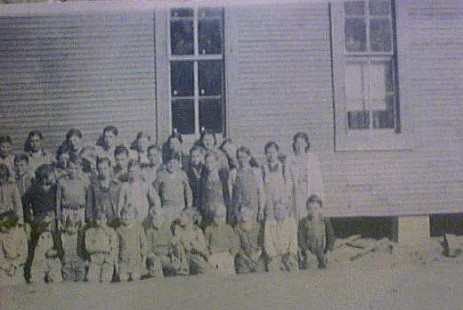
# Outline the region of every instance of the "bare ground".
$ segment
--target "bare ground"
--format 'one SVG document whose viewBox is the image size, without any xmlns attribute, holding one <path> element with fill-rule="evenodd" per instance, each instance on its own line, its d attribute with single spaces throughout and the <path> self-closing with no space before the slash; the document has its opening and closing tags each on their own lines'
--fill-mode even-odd
<svg viewBox="0 0 463 310">
<path fill-rule="evenodd" d="M 105 284 L 71 283 L 52 284 L 34 287 L 26 284 L 10 288 L 0 288 L 0 309 L 239 309 L 395 309 L 463 309 L 463 266 L 456 261 L 434 262 L 423 264 L 402 260 L 393 255 L 380 252 L 368 255 L 352 263 L 340 263 L 330 266 L 325 270 L 307 270 L 290 273 L 265 273 L 225 277 L 211 276 L 195 276 L 145 280 L 138 283 L 119 283 Z"/>
</svg>

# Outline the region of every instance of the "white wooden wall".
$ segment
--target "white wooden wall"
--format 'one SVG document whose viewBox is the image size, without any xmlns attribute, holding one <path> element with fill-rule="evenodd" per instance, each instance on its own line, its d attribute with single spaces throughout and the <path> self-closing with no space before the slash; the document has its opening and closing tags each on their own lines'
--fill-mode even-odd
<svg viewBox="0 0 463 310">
<path fill-rule="evenodd" d="M 29 130 L 39 129 L 44 132 L 46 145 L 54 151 L 57 145 L 62 141 L 67 130 L 72 127 L 80 128 L 84 134 L 84 143 L 93 144 L 105 125 L 112 124 L 117 126 L 122 134 L 122 140 L 133 139 L 137 131 L 142 129 L 154 134 L 155 108 L 154 96 L 155 88 L 153 13 L 86 13 L 88 14 L 38 16 L 0 17 L 0 134 L 8 134 L 12 136 L 16 149 L 20 149 Z"/>
</svg>

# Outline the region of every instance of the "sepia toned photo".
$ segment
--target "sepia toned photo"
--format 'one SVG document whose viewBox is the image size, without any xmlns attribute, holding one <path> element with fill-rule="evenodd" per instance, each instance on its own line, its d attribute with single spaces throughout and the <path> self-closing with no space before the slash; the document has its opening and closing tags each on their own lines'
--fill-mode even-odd
<svg viewBox="0 0 463 310">
<path fill-rule="evenodd" d="M 205 0 L 110 1 L 0 0 L 0 309 L 459 309 L 463 308 L 463 110 L 463 0 Z"/>
</svg>

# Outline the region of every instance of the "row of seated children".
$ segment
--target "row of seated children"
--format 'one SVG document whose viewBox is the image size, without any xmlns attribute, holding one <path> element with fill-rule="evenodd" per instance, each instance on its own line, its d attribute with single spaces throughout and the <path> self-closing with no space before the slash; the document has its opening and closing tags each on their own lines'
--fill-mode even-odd
<svg viewBox="0 0 463 310">
<path fill-rule="evenodd" d="M 178 219 L 171 222 L 153 208 L 144 223 L 137 221 L 137 209 L 130 205 L 124 206 L 121 211 L 121 224 L 116 228 L 108 226 L 105 212 L 97 212 L 93 222 L 85 225 L 81 221 L 79 212 L 69 213 L 62 227 L 58 228 L 53 214 L 45 214 L 41 223 L 41 230 L 36 239 L 31 258 L 29 283 L 35 283 L 69 281 L 110 282 L 116 279 L 122 282 L 130 280 L 137 281 L 144 277 L 157 277 L 196 274 L 227 274 L 284 270 L 289 271 L 301 268 L 326 267 L 326 254 L 334 247 L 334 235 L 329 220 L 320 214 L 321 202 L 317 196 L 311 196 L 307 202 L 308 216 L 301 220 L 298 227 L 289 214 L 289 210 L 284 207 L 276 208 L 275 222 L 269 221 L 262 225 L 253 219 L 254 213 L 249 207 L 242 210 L 238 224 L 233 229 L 226 221 L 226 213 L 217 208 L 212 214 L 213 220 L 204 232 L 199 226 L 200 215 L 194 209 L 190 208 L 183 211 Z M 15 212 L 11 210 L 0 214 L 0 277 L 2 285 L 17 284 L 24 281 L 24 269 L 28 254 L 28 246 L 27 235 Z"/>
</svg>

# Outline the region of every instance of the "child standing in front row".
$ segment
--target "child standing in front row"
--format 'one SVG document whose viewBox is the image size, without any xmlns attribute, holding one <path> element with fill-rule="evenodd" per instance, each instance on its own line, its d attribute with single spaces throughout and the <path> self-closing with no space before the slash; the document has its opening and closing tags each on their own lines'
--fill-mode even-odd
<svg viewBox="0 0 463 310">
<path fill-rule="evenodd" d="M 146 259 L 148 253 L 148 249 L 146 237 L 142 224 L 137 221 L 136 209 L 130 205 L 122 207 L 121 216 L 122 225 L 117 228 L 116 232 L 118 237 L 119 251 L 117 268 L 120 281 L 125 282 L 130 280 L 135 281 L 139 281 L 141 277 L 145 273 Z"/>
<path fill-rule="evenodd" d="M 55 227 L 54 223 L 55 217 L 49 213 L 42 218 L 42 230 L 39 236 L 34 249 L 31 267 L 31 274 L 29 282 L 33 284 L 47 282 L 58 282 L 62 281 L 61 268 L 61 262 L 58 257 L 57 244 L 57 239 L 54 227 Z"/>
<path fill-rule="evenodd" d="M 118 238 L 115 230 L 107 225 L 107 218 L 105 212 L 102 210 L 98 210 L 95 216 L 94 226 L 87 229 L 85 233 L 85 248 L 90 257 L 89 267 L 87 275 L 87 280 L 90 282 L 95 282 L 97 281 L 107 283 L 111 282 L 113 276 L 114 268 L 116 264 L 118 252 Z"/>
<path fill-rule="evenodd" d="M 238 249 L 238 239 L 234 230 L 230 225 L 226 223 L 226 208 L 216 208 L 211 214 L 213 221 L 207 228 L 206 226 L 205 235 L 206 242 L 210 255 L 209 262 L 216 273 L 225 275 L 230 274 L 235 274 L 234 260 Z"/>
<path fill-rule="evenodd" d="M 64 224 L 63 229 L 60 233 L 60 248 L 62 260 L 62 273 L 64 281 L 83 281 L 85 277 L 86 261 L 85 262 L 82 223 L 81 219 L 74 215 L 68 215 Z"/>
<path fill-rule="evenodd" d="M 239 245 L 238 252 L 235 259 L 235 267 L 237 273 L 245 273 L 265 271 L 265 263 L 263 255 L 263 232 L 262 225 L 254 219 L 255 212 L 248 208 L 242 208 L 240 215 L 240 221 L 235 228 L 239 241 Z"/>
<path fill-rule="evenodd" d="M 306 217 L 300 220 L 298 231 L 298 240 L 301 251 L 301 267 L 304 269 L 310 268 L 315 262 L 315 257 L 318 262 L 318 268 L 322 269 L 326 268 L 327 261 L 326 256 L 328 252 L 333 250 L 335 242 L 335 238 L 333 228 L 329 219 L 323 216 L 321 212 L 322 202 L 320 198 L 316 195 L 311 195 L 307 201 L 306 208 L 308 213 Z"/>
<path fill-rule="evenodd" d="M 5 164 L 0 163 L 0 212 L 5 212 L 11 210 L 16 212 L 20 222 L 23 222 L 23 208 L 20 194 L 18 189 L 15 183 L 10 181 L 10 171 Z"/>
<path fill-rule="evenodd" d="M 27 236 L 22 225 L 18 223 L 18 217 L 14 211 L 8 211 L 0 214 L 0 285 L 13 285 L 20 284 L 25 282 L 24 275 L 24 266 L 26 262 L 28 252 L 27 241 Z"/>
</svg>

